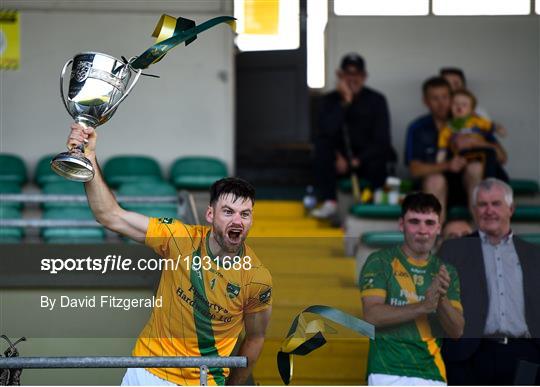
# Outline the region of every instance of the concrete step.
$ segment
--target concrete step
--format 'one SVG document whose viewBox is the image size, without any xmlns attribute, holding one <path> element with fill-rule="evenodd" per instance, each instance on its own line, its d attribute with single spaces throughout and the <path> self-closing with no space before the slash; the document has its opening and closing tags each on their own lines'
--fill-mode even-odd
<svg viewBox="0 0 540 387">
<path fill-rule="evenodd" d="M 320 291 L 323 287 L 332 288 L 356 288 L 357 286 L 355 280 L 348 273 L 345 275 L 340 274 L 329 276 L 326 274 L 316 274 L 318 273 L 308 275 L 302 274 L 303 275 L 293 274 L 281 274 L 273 276 L 273 286 L 276 288 L 292 290 L 293 291 L 297 289 L 309 289 L 315 291 Z"/>
<path fill-rule="evenodd" d="M 339 258 L 330 260 L 313 258 L 313 259 L 306 258 L 298 259 L 292 258 L 284 262 L 283 258 L 276 258 L 274 259 L 265 259 L 264 264 L 270 271 L 274 277 L 279 275 L 295 273 L 299 275 L 318 274 L 350 276 L 349 278 L 355 279 L 355 261 L 347 258 L 339 259 Z"/>
<path fill-rule="evenodd" d="M 311 237 L 254 237 L 250 235 L 247 241 L 248 245 L 253 248 L 258 255 L 264 253 L 276 251 L 276 252 L 287 253 L 289 257 L 300 254 L 314 256 L 327 255 L 345 255 L 344 251 L 343 236 L 319 238 Z"/>
<path fill-rule="evenodd" d="M 316 229 L 288 228 L 266 228 L 263 226 L 255 227 L 249 232 L 250 237 L 255 237 L 259 238 L 264 237 L 268 238 L 285 237 L 308 238 L 343 238 L 343 233 L 340 229 L 324 228 Z"/>
<path fill-rule="evenodd" d="M 278 229 L 283 227 L 296 228 L 312 229 L 329 228 L 327 223 L 318 220 L 313 218 L 304 217 L 298 218 L 293 217 L 289 218 L 277 219 L 269 217 L 265 219 L 260 220 L 257 213 L 254 219 L 253 229 L 264 226 L 266 228 L 274 228 Z"/>
<path fill-rule="evenodd" d="M 256 218 L 259 222 L 261 219 L 272 218 L 272 219 L 279 218 L 305 218 L 305 211 L 303 205 L 300 201 L 280 201 L 260 200 L 255 202 L 254 211 L 255 220 Z"/>
</svg>

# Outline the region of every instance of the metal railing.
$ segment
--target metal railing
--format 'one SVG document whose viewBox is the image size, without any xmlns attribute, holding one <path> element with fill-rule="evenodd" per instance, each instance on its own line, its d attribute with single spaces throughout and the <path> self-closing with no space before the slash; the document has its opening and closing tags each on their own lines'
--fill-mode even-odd
<svg viewBox="0 0 540 387">
<path fill-rule="evenodd" d="M 117 196 L 116 200 L 121 203 L 177 203 L 177 216 L 185 222 L 192 224 L 199 224 L 199 220 L 193 196 L 188 192 L 183 190 L 176 196 Z M 100 225 L 94 220 L 56 219 L 0 219 L 0 227 L 27 227 L 31 228 L 52 227 L 95 227 Z M 31 194 L 0 194 L 0 203 L 47 203 L 51 202 L 74 203 L 87 203 L 87 198 L 85 195 Z"/>
<path fill-rule="evenodd" d="M 242 356 L 226 357 L 154 357 L 110 356 L 86 357 L 22 357 L 0 358 L 0 368 L 21 369 L 48 369 L 71 368 L 200 368 L 200 386 L 207 386 L 209 367 L 231 368 L 243 368 L 247 367 L 247 358 Z"/>
<path fill-rule="evenodd" d="M 73 195 L 51 194 L 0 194 L 0 202 L 19 202 L 34 203 L 55 202 L 86 203 L 87 199 L 86 195 Z M 120 202 L 151 203 L 174 203 L 178 201 L 180 197 L 174 196 L 116 196 L 116 200 Z"/>
</svg>

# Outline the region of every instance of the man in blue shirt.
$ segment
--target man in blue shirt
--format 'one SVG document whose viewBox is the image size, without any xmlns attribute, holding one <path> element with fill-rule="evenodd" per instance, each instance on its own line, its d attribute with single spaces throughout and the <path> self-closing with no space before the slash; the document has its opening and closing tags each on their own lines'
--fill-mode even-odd
<svg viewBox="0 0 540 387">
<path fill-rule="evenodd" d="M 429 114 L 419 117 L 410 124 L 407 133 L 405 148 L 405 162 L 408 166 L 411 177 L 418 180 L 423 191 L 434 194 L 439 200 L 443 208 L 441 217 L 443 222 L 446 214 L 446 208 L 453 205 L 467 205 L 468 192 L 472 192 L 472 188 L 483 178 L 483 168 L 478 168 L 479 163 L 468 164 L 465 158 L 457 155 L 440 162 L 436 161 L 439 131 L 446 125 L 450 115 L 451 99 L 451 89 L 449 84 L 443 77 L 432 77 L 423 83 L 423 102 L 429 110 Z M 455 145 L 460 149 L 470 148 L 474 145 L 492 147 L 496 153 L 499 162 L 504 163 L 506 159 L 506 155 L 500 144 L 472 144 L 468 139 L 461 142 L 469 141 L 469 143 L 460 143 Z"/>
</svg>

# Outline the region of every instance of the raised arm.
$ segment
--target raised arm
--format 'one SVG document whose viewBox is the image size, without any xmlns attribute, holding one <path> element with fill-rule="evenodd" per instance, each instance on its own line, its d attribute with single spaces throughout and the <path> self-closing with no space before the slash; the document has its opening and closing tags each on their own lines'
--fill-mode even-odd
<svg viewBox="0 0 540 387">
<path fill-rule="evenodd" d="M 251 373 L 256 362 L 259 357 L 263 347 L 266 331 L 271 315 L 271 307 L 270 307 L 262 311 L 254 313 L 246 314 L 244 318 L 245 333 L 245 337 L 239 349 L 238 356 L 246 356 L 248 360 L 248 368 L 238 368 L 232 369 L 227 381 L 227 385 L 240 385 L 244 384 Z"/>
<path fill-rule="evenodd" d="M 94 178 L 90 181 L 85 183 L 85 187 L 88 200 L 90 207 L 94 214 L 96 220 L 106 228 L 139 242 L 144 242 L 149 222 L 149 218 L 143 215 L 133 212 L 127 211 L 120 207 L 113 194 L 105 182 L 97 161 L 95 151 L 97 136 L 96 131 L 90 127 L 86 128 L 79 124 L 74 123 L 71 127 L 71 132 L 67 144 L 70 149 L 82 143 L 86 140 L 89 141 L 85 145 L 85 156 L 90 160 L 94 167 L 95 171 Z"/>
</svg>

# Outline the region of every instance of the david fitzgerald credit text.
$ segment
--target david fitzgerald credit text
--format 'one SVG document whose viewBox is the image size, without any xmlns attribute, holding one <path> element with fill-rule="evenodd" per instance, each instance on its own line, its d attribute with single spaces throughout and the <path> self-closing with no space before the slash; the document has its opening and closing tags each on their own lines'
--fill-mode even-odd
<svg viewBox="0 0 540 387">
<path fill-rule="evenodd" d="M 107 295 L 95 296 L 73 297 L 65 295 L 53 297 L 42 295 L 40 298 L 40 307 L 52 311 L 58 308 L 86 309 L 99 308 L 121 309 L 126 311 L 137 308 L 162 308 L 162 297 L 140 298 L 123 298 Z"/>
</svg>

